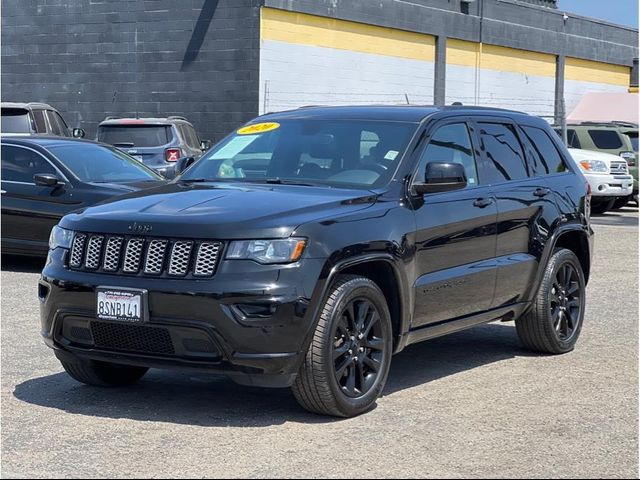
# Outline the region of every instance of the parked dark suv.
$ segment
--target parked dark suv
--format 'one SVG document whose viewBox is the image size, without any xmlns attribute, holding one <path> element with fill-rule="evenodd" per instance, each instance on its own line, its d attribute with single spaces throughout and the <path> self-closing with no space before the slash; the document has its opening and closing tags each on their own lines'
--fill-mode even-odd
<svg viewBox="0 0 640 480">
<path fill-rule="evenodd" d="M 3 134 L 24 135 L 30 135 L 34 134 L 81 138 L 85 136 L 84 130 L 80 128 L 76 128 L 70 129 L 60 113 L 54 108 L 48 104 L 31 102 L 30 103 L 1 102 L 1 126 L 0 130 Z"/>
<path fill-rule="evenodd" d="M 558 138 L 544 120 L 515 112 L 483 108 L 389 106 L 312 108 L 266 115 L 233 132 L 171 183 L 65 216 L 51 236 L 49 258 L 39 285 L 43 336 L 72 377 L 90 385 L 119 386 L 137 382 L 150 367 L 190 369 L 228 374 L 239 383 L 269 387 L 291 387 L 300 404 L 312 412 L 347 417 L 367 411 L 383 391 L 392 356 L 411 344 L 495 320 L 514 321 L 523 344 L 534 351 L 560 355 L 573 349 L 582 328 L 591 253 L 588 186 Z"/>
<path fill-rule="evenodd" d="M 172 116 L 165 118 L 129 118 L 109 117 L 99 124 L 97 131 L 97 141 L 116 146 L 135 158 L 164 175 L 172 178 L 176 161 L 182 157 L 192 157 L 196 159 L 200 157 L 204 151 L 210 147 L 210 141 L 200 141 L 194 127 L 183 117 Z"/>
</svg>

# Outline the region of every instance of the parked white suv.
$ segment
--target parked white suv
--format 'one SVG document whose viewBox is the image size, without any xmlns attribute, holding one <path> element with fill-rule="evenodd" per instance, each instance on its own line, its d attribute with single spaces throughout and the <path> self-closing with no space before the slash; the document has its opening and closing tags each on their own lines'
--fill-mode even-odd
<svg viewBox="0 0 640 480">
<path fill-rule="evenodd" d="M 592 205 L 591 212 L 596 213 L 603 213 L 611 209 L 618 198 L 631 195 L 633 188 L 633 178 L 629 173 L 627 162 L 619 156 L 590 150 L 569 148 L 569 152 L 591 186 L 592 196 Z"/>
</svg>

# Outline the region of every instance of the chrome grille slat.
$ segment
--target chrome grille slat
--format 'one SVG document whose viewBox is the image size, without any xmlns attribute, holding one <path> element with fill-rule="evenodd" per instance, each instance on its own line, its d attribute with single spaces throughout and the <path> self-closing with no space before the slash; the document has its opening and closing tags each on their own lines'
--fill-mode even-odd
<svg viewBox="0 0 640 480">
<path fill-rule="evenodd" d="M 220 242 L 202 242 L 198 248 L 194 270 L 194 276 L 209 276 L 213 275 L 217 263 L 217 259 L 220 248 Z"/>
<path fill-rule="evenodd" d="M 82 262 L 83 258 L 84 248 L 86 240 L 86 234 L 76 234 L 73 241 L 70 257 L 69 263 L 71 267 L 78 268 L 82 266 Z"/>
<path fill-rule="evenodd" d="M 223 242 L 212 240 L 170 239 L 153 237 L 147 238 L 77 232 L 74 237 L 70 250 L 68 264 L 69 268 L 115 274 L 148 275 L 193 278 L 206 278 L 214 275 L 223 246 Z"/>
<path fill-rule="evenodd" d="M 193 246 L 193 241 L 176 241 L 173 245 L 171 252 L 169 267 L 168 271 L 169 275 L 176 276 L 185 276 L 188 270 Z"/>
<path fill-rule="evenodd" d="M 102 250 L 102 245 L 104 240 L 104 236 L 92 235 L 89 239 L 87 246 L 85 258 L 85 268 L 95 270 L 99 267 L 100 263 L 101 256 Z"/>
<path fill-rule="evenodd" d="M 135 273 L 139 271 L 141 262 L 142 252 L 144 245 L 144 239 L 140 238 L 131 238 L 127 243 L 126 247 L 123 267 L 123 271 L 127 273 Z"/>
<path fill-rule="evenodd" d="M 616 161 L 612 161 L 610 167 L 610 173 L 613 174 L 627 174 L 628 170 L 626 162 Z"/>
<path fill-rule="evenodd" d="M 124 241 L 124 237 L 109 237 L 106 245 L 104 258 L 103 261 L 103 270 L 111 272 L 114 272 L 118 270 L 120 262 L 120 258 L 122 245 Z"/>
<path fill-rule="evenodd" d="M 145 260 L 144 273 L 151 274 L 161 274 L 164 264 L 165 253 L 168 241 L 166 240 L 152 240 L 149 244 Z"/>
</svg>

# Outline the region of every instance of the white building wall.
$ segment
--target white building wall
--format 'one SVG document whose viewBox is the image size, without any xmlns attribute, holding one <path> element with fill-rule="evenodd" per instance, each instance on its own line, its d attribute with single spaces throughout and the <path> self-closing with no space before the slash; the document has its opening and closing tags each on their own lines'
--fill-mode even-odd
<svg viewBox="0 0 640 480">
<path fill-rule="evenodd" d="M 406 104 L 408 99 L 411 104 L 432 104 L 434 87 L 434 63 L 426 61 L 331 48 L 299 44 L 263 39 L 261 43 L 260 60 L 260 113 L 292 109 L 307 105 L 374 104 Z"/>
<path fill-rule="evenodd" d="M 554 113 L 555 79 L 551 77 L 531 75 L 523 73 L 485 69 L 449 64 L 446 71 L 446 103 L 450 104 L 458 100 L 464 104 L 511 109 L 525 112 L 534 115 L 552 119 Z"/>
</svg>

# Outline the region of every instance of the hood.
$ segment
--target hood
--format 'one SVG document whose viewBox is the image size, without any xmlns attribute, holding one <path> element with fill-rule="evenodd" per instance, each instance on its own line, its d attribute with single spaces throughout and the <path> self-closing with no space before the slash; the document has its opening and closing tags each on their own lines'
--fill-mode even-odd
<svg viewBox="0 0 640 480">
<path fill-rule="evenodd" d="M 80 231 L 129 234 L 137 229 L 151 236 L 224 239 L 253 238 L 278 238 L 291 236 L 297 226 L 309 222 L 330 218 L 364 209 L 375 203 L 375 195 L 369 191 L 286 185 L 220 184 L 191 184 L 177 182 L 158 187 L 124 195 L 65 216 L 60 223 L 62 227 Z"/>
<path fill-rule="evenodd" d="M 621 157 L 616 155 L 597 151 L 581 149 L 576 149 L 570 148 L 569 151 L 573 159 L 577 162 L 585 160 L 599 160 L 605 162 L 609 167 L 612 161 L 618 161 L 625 160 Z"/>
</svg>

